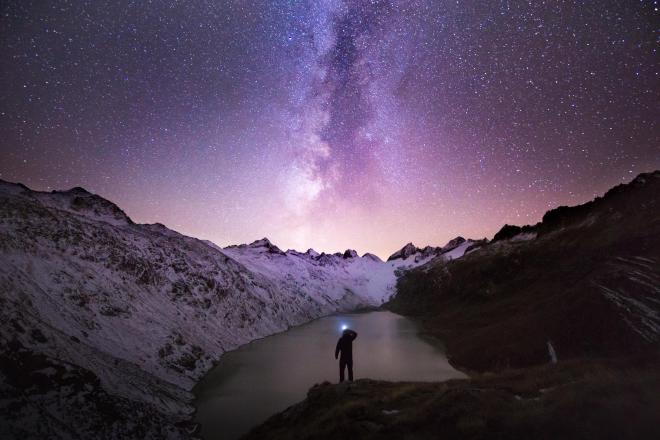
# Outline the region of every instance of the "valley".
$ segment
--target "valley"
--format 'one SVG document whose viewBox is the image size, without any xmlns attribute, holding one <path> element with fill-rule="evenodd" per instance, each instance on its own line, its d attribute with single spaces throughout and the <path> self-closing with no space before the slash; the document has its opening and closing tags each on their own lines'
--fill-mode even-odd
<svg viewBox="0 0 660 440">
<path fill-rule="evenodd" d="M 0 431 L 6 437 L 38 438 L 49 433 L 58 439 L 102 433 L 105 438 L 188 438 L 200 429 L 193 420 L 193 387 L 224 354 L 253 341 L 328 315 L 380 307 L 416 320 L 424 333 L 442 341 L 451 364 L 471 377 L 441 385 L 418 384 L 400 385 L 361 380 L 350 386 L 325 384 L 312 388 L 307 400 L 268 421 L 251 434 L 255 439 L 264 427 L 289 439 L 315 428 L 308 426 L 325 408 L 309 401 L 313 397 L 334 406 L 332 395 L 342 393 L 359 407 L 379 395 L 409 396 L 397 406 L 420 405 L 443 389 L 464 397 L 475 387 L 493 390 L 497 402 L 501 386 L 522 390 L 511 398 L 557 405 L 557 411 L 567 411 L 583 399 L 592 399 L 582 385 L 597 394 L 605 385 L 632 410 L 638 405 L 627 390 L 638 377 L 653 385 L 660 329 L 660 241 L 660 172 L 644 174 L 585 205 L 549 211 L 538 225 L 522 227 L 505 226 L 491 241 L 456 238 L 443 247 L 418 248 L 410 243 L 384 261 L 371 254 L 360 256 L 353 250 L 331 254 L 282 250 L 265 238 L 246 245 L 226 247 L 184 236 L 159 225 L 137 225 L 117 206 L 80 188 L 43 194 L 5 181 L 0 186 L 1 307 L 0 348 L 4 416 Z M 538 394 L 542 388 L 575 388 L 576 398 L 571 404 Z M 365 415 L 345 403 L 334 409 L 348 426 Z M 426 426 L 428 415 L 414 413 L 408 421 L 426 433 L 443 428 Z M 373 435 L 392 425 L 369 417 L 366 434 Z M 463 410 L 480 412 L 492 404 L 490 398 L 473 400 Z M 465 426 L 491 426 L 489 413 Z M 306 423 L 287 416 L 304 408 Z M 533 423 L 537 408 L 516 423 Z M 643 397 L 655 409 L 655 398 Z M 628 379 L 622 371 L 634 371 Z"/>
</svg>

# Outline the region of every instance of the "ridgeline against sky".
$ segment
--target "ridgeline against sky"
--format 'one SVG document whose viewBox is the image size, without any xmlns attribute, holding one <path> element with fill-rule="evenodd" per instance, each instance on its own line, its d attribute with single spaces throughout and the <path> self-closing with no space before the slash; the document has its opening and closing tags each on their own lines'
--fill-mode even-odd
<svg viewBox="0 0 660 440">
<path fill-rule="evenodd" d="M 583 202 L 641 172 L 660 168 L 660 81 L 655 28 L 659 15 L 655 1 L 516 2 L 398 1 L 196 1 L 176 2 L 95 1 L 41 2 L 6 0 L 1 5 L 0 108 L 0 178 L 23 183 L 41 190 L 82 186 L 119 204 L 137 222 L 160 222 L 179 231 L 226 245 L 268 236 L 277 246 L 332 251 L 353 248 L 386 256 L 406 242 L 439 245 L 458 235 L 478 238 L 491 235 L 504 223 L 535 223 L 549 207 Z"/>
</svg>

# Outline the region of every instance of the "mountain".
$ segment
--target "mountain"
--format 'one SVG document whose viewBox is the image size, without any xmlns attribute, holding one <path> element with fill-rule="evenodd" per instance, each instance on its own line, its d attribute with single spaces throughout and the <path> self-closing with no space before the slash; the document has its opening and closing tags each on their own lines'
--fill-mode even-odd
<svg viewBox="0 0 660 440">
<path fill-rule="evenodd" d="M 420 316 L 428 330 L 443 338 L 456 364 L 472 370 L 488 370 L 505 367 L 523 367 L 547 362 L 552 355 L 562 359 L 600 356 L 605 357 L 639 354 L 658 349 L 660 342 L 660 171 L 640 175 L 628 184 L 619 185 L 593 201 L 574 207 L 560 207 L 547 212 L 539 224 L 522 227 L 505 225 L 491 243 L 469 253 L 462 259 L 449 263 L 437 261 L 408 272 L 399 280 L 398 293 L 389 306 L 393 311 Z"/>
<path fill-rule="evenodd" d="M 424 265 L 429 263 L 437 257 L 442 256 L 442 261 L 446 261 L 462 257 L 467 252 L 479 247 L 488 241 L 483 240 L 477 241 L 471 240 L 467 240 L 460 236 L 450 240 L 444 247 L 437 247 L 427 246 L 423 248 L 418 248 L 412 243 L 408 243 L 402 248 L 391 255 L 386 261 L 397 263 L 399 267 L 411 268 Z"/>
<path fill-rule="evenodd" d="M 79 187 L 68 191 L 38 192 L 19 184 L 0 181 L 0 391 L 4 408 L 0 424 L 0 437 L 43 438 L 107 437 L 112 438 L 177 438 L 189 436 L 192 387 L 223 353 L 248 342 L 331 313 L 378 306 L 395 294 L 396 276 L 416 263 L 384 262 L 370 253 L 360 257 L 352 250 L 334 254 L 283 251 L 264 237 L 249 244 L 221 248 L 211 242 L 187 237 L 158 224 L 136 224 L 117 205 Z"/>
<path fill-rule="evenodd" d="M 315 286 L 315 290 L 285 279 L 276 272 L 257 265 L 252 270 L 234 258 L 253 253 L 266 259 L 288 258 L 297 262 L 266 240 L 224 251 L 213 245 L 176 233 L 159 224 L 138 226 L 115 204 L 80 188 L 49 193 L 31 191 L 23 186 L 0 181 L 0 343 L 2 395 L 12 398 L 0 426 L 0 437 L 87 437 L 115 431 L 117 437 L 161 437 L 185 435 L 184 427 L 174 423 L 187 421 L 192 411 L 190 389 L 222 353 L 250 341 L 337 311 L 377 305 L 384 300 L 376 291 L 363 288 L 369 281 L 354 268 L 352 273 L 344 271 L 340 285 L 334 286 L 331 272 L 318 273 L 323 279 L 314 280 L 314 272 L 306 279 Z M 393 290 L 394 274 L 380 281 L 379 288 Z M 136 413 L 141 415 L 139 424 L 134 423 Z"/>
<path fill-rule="evenodd" d="M 365 253 L 363 256 L 363 258 L 367 258 L 372 260 L 376 262 L 382 262 L 382 260 L 377 256 L 371 253 Z"/>
<path fill-rule="evenodd" d="M 276 246 L 259 243 L 270 243 L 266 238 L 248 245 L 228 246 L 222 250 L 225 254 L 245 267 L 252 272 L 260 274 L 278 286 L 280 290 L 288 292 L 294 296 L 303 295 L 339 304 L 336 309 L 345 311 L 367 307 L 379 306 L 393 294 L 396 283 L 395 267 L 369 258 L 360 258 L 355 254 L 345 253 L 329 254 L 303 253 L 292 250 L 283 253 Z"/>
<path fill-rule="evenodd" d="M 393 259 L 383 262 L 375 255 L 366 253 L 361 257 L 352 249 L 332 254 L 323 253 L 319 254 L 311 249 L 304 253 L 293 250 L 282 252 L 265 237 L 248 245 L 233 245 L 221 249 L 224 253 L 253 272 L 261 274 L 277 284 L 280 289 L 292 293 L 303 292 L 317 298 L 342 299 L 343 303 L 351 306 L 343 310 L 379 306 L 395 294 L 396 278 L 404 271 L 441 256 L 445 259 L 461 257 L 471 242 L 466 240 L 449 248 L 445 245 L 444 252 L 424 254 L 424 258 L 407 260 Z"/>
<path fill-rule="evenodd" d="M 407 243 L 401 250 L 397 251 L 390 256 L 387 261 L 390 261 L 398 259 L 402 259 L 404 260 L 420 251 L 418 248 L 411 243 Z"/>
</svg>

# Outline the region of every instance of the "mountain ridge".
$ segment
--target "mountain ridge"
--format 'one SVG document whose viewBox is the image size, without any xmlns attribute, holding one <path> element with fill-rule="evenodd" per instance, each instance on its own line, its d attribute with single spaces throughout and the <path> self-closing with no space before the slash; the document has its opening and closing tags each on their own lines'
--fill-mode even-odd
<svg viewBox="0 0 660 440">
<path fill-rule="evenodd" d="M 0 178 L 0 186 L 17 188 L 28 192 L 36 197 L 43 197 L 47 195 L 62 196 L 72 196 L 79 197 L 71 209 L 83 215 L 85 210 L 90 211 L 96 210 L 97 219 L 104 221 L 103 217 L 99 215 L 98 210 L 103 208 L 119 217 L 114 220 L 123 220 L 127 223 L 153 227 L 155 229 L 175 231 L 160 222 L 148 223 L 138 223 L 133 220 L 115 203 L 78 185 L 67 190 L 40 191 L 32 189 L 22 183 L 8 181 Z M 283 251 L 266 236 L 248 243 L 231 244 L 223 247 L 215 244 L 212 240 L 194 237 L 190 237 L 214 246 L 219 250 L 238 247 L 266 247 L 274 253 L 306 253 L 314 256 L 327 255 L 343 256 L 348 255 L 352 258 L 366 256 L 381 258 L 368 251 L 361 256 L 353 249 L 336 252 L 318 252 L 311 247 L 305 252 L 301 252 L 295 249 L 290 249 Z M 394 255 L 398 254 L 407 246 L 413 246 L 415 252 L 424 252 L 427 257 L 433 250 L 447 249 L 456 240 L 464 241 L 463 237 L 458 236 L 443 246 L 432 246 L 428 245 L 423 248 L 418 248 L 411 243 L 408 244 L 388 257 L 385 261 L 389 261 L 399 258 Z M 480 240 L 471 240 L 476 243 Z"/>
</svg>

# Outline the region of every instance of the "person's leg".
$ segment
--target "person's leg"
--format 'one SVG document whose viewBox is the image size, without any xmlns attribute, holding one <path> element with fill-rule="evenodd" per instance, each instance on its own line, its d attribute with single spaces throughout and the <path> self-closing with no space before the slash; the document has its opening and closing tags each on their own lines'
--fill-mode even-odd
<svg viewBox="0 0 660 440">
<path fill-rule="evenodd" d="M 352 360 L 351 360 L 347 362 L 348 370 L 348 377 L 349 381 L 353 381 L 353 364 Z"/>
<path fill-rule="evenodd" d="M 340 358 L 339 367 L 339 372 L 340 382 L 343 382 L 344 380 L 344 374 L 345 364 L 344 360 L 341 360 Z"/>
</svg>

